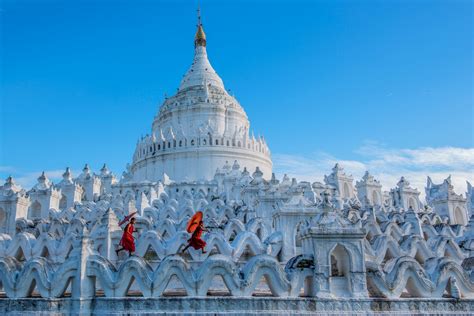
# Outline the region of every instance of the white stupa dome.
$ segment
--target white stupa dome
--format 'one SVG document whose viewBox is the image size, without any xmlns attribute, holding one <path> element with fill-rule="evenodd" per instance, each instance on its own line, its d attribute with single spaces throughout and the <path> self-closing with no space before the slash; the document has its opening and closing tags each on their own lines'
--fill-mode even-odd
<svg viewBox="0 0 474 316">
<path fill-rule="evenodd" d="M 165 174 L 175 181 L 209 180 L 213 178 L 217 168 L 222 166 L 227 162 L 233 162 L 237 160 L 239 164 L 252 172 L 258 167 L 266 178 L 271 177 L 272 165 L 269 149 L 263 137 L 257 138 L 249 134 L 250 124 L 247 115 L 237 100 L 226 91 L 222 80 L 213 68 L 209 61 L 206 50 L 207 40 L 201 23 L 199 22 L 194 42 L 195 50 L 193 63 L 183 78 L 176 95 L 166 98 L 153 122 L 151 134 L 139 140 L 130 170 L 133 181 L 155 181 L 163 179 Z"/>
</svg>

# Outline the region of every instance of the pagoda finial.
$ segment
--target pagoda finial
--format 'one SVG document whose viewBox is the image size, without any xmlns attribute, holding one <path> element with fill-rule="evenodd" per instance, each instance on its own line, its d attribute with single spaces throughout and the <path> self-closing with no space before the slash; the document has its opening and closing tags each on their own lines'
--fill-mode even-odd
<svg viewBox="0 0 474 316">
<path fill-rule="evenodd" d="M 195 47 L 201 46 L 205 47 L 206 45 L 206 36 L 203 29 L 201 18 L 201 12 L 200 7 L 198 4 L 197 14 L 198 22 L 197 27 L 197 31 L 195 35 L 195 41 L 194 39 Z"/>
<path fill-rule="evenodd" d="M 202 25 L 201 20 L 201 15 L 200 6 L 198 2 L 197 14 L 198 22 L 197 26 L 201 26 Z"/>
</svg>

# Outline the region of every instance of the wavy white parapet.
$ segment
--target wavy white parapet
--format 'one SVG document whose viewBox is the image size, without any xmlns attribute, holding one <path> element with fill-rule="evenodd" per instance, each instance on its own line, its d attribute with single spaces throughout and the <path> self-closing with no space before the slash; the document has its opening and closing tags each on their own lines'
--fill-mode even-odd
<svg viewBox="0 0 474 316">
<path fill-rule="evenodd" d="M 369 269 L 367 280 L 369 290 L 372 296 L 391 298 L 399 298 L 405 290 L 411 297 L 442 298 L 446 289 L 449 289 L 451 295 L 460 298 L 474 298 L 474 284 L 470 281 L 469 277 L 459 264 L 454 261 L 447 258 L 438 258 L 430 260 L 424 269 L 414 258 L 404 256 L 396 259 L 391 259 L 384 270 L 377 269 L 377 264 L 366 262 Z"/>
<path fill-rule="evenodd" d="M 161 297 L 173 275 L 181 281 L 189 296 L 200 296 L 205 295 L 210 287 L 212 279 L 216 276 L 221 276 L 233 296 L 251 296 L 261 278 L 265 278 L 273 296 L 287 297 L 296 295 L 291 287 L 300 284 L 295 278 L 289 279 L 275 258 L 265 255 L 256 256 L 250 260 L 240 270 L 231 258 L 220 255 L 209 257 L 198 269 L 194 270 L 179 256 L 175 255 L 166 257 L 154 271 L 144 259 L 137 257 L 132 257 L 125 261 L 116 269 L 112 263 L 100 256 L 92 255 L 87 259 L 85 275 L 89 278 L 88 283 L 96 281 L 107 297 L 125 297 L 133 281 L 145 297 Z M 78 264 L 75 258 L 71 258 L 56 268 L 43 258 L 37 258 L 30 260 L 23 266 L 13 258 L 0 258 L 0 281 L 8 298 L 30 297 L 34 288 L 43 297 L 61 297 L 65 292 L 70 282 L 78 282 Z"/>
<path fill-rule="evenodd" d="M 237 261 L 246 250 L 250 250 L 252 255 L 267 254 L 275 257 L 279 252 L 282 246 L 282 241 L 283 237 L 280 233 L 276 232 L 270 235 L 263 243 L 254 232 L 243 231 L 237 234 L 236 238 L 230 243 L 222 234 L 210 233 L 206 234 L 204 238 L 206 244 L 207 253 L 205 254 L 190 248 L 189 252 L 193 260 L 200 261 L 206 259 L 214 248 L 221 254 L 231 257 Z M 136 247 L 136 254 L 143 257 L 150 248 L 154 251 L 160 260 L 169 255 L 177 253 L 182 247 L 186 245 L 190 235 L 184 231 L 176 232 L 173 237 L 167 240 L 163 240 L 156 231 L 148 231 L 137 240 Z"/>
</svg>

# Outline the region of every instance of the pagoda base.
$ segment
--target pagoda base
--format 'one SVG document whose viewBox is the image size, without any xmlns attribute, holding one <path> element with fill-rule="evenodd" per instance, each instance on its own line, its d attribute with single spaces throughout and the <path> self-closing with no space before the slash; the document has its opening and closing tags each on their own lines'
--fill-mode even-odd
<svg viewBox="0 0 474 316">
<path fill-rule="evenodd" d="M 136 297 L 114 298 L 99 297 L 92 299 L 81 299 L 63 298 L 55 299 L 33 298 L 14 299 L 0 298 L 0 311 L 5 311 L 10 315 L 57 315 L 70 314 L 93 315 L 116 315 L 121 314 L 144 315 L 257 315 L 301 315 L 354 314 L 352 313 L 371 315 L 391 314 L 395 313 L 399 315 L 408 314 L 445 314 L 472 315 L 474 311 L 474 300 L 436 299 L 400 299 L 396 300 L 378 299 L 343 299 L 323 300 L 315 298 L 291 298 L 257 297 L 242 298 L 230 297 L 172 297 L 150 298 Z"/>
</svg>

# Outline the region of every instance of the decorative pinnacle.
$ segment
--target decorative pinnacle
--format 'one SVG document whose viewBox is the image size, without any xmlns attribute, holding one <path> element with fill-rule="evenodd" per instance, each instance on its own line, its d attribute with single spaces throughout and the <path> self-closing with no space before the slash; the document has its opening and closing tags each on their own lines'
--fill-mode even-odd
<svg viewBox="0 0 474 316">
<path fill-rule="evenodd" d="M 205 47 L 206 45 L 206 36 L 203 29 L 201 18 L 201 13 L 200 8 L 198 5 L 197 14 L 198 22 L 197 27 L 197 31 L 195 35 L 195 39 L 194 41 L 195 47 L 201 46 Z"/>
<path fill-rule="evenodd" d="M 110 174 L 110 172 L 106 164 L 107 163 L 104 163 L 102 168 L 100 169 L 102 177 L 103 176 L 105 176 Z"/>
<path fill-rule="evenodd" d="M 67 180 L 71 178 L 71 172 L 69 167 L 66 167 L 66 169 L 64 173 L 63 172 L 63 177 L 66 181 Z"/>
<path fill-rule="evenodd" d="M 9 176 L 8 176 L 5 183 L 9 185 L 13 185 L 14 183 L 13 177 L 11 175 Z"/>
<path fill-rule="evenodd" d="M 86 163 L 83 169 L 84 174 L 85 173 L 89 173 L 90 171 L 89 165 Z"/>
</svg>

